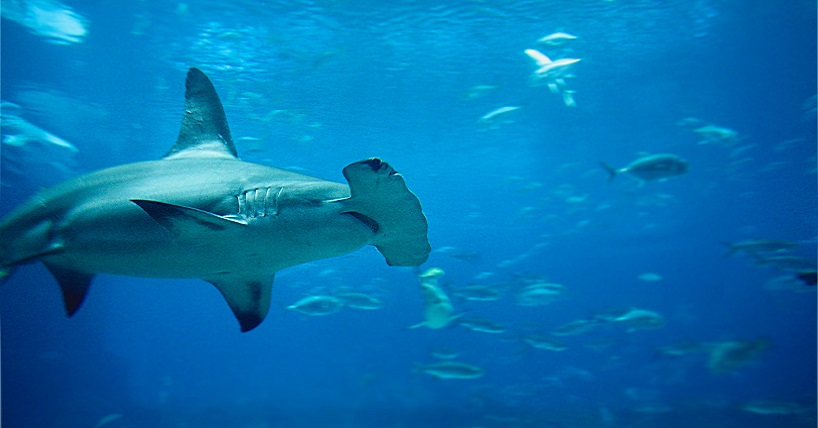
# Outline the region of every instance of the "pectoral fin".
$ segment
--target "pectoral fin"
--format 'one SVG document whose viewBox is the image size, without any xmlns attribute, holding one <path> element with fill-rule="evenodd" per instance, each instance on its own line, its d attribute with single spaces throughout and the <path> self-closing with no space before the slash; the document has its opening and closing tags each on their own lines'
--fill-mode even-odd
<svg viewBox="0 0 818 428">
<path fill-rule="evenodd" d="M 221 292 L 240 324 L 242 332 L 250 331 L 259 325 L 265 318 L 270 306 L 273 277 L 261 279 L 250 279 L 238 277 L 231 275 L 225 275 L 212 278 L 204 278 L 213 285 Z"/>
<path fill-rule="evenodd" d="M 62 291 L 64 304 L 66 312 L 69 317 L 74 315 L 81 305 L 85 298 L 94 275 L 87 273 L 73 270 L 45 263 L 45 266 L 57 281 Z"/>
<path fill-rule="evenodd" d="M 203 234 L 225 231 L 246 226 L 247 223 L 241 220 L 230 218 L 194 208 L 155 201 L 136 200 L 130 200 L 140 207 L 158 223 L 163 227 L 171 232 L 181 241 L 191 242 Z"/>
</svg>

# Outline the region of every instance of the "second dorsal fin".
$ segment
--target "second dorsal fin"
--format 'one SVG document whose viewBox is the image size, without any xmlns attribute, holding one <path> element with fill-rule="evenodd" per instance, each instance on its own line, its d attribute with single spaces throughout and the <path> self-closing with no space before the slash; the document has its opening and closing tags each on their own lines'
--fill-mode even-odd
<svg viewBox="0 0 818 428">
<path fill-rule="evenodd" d="M 206 75 L 200 70 L 196 68 L 190 68 L 186 77 L 185 110 L 179 135 L 176 142 L 164 158 L 197 157 L 220 157 L 237 158 L 237 154 L 222 105 L 213 85 Z"/>
</svg>

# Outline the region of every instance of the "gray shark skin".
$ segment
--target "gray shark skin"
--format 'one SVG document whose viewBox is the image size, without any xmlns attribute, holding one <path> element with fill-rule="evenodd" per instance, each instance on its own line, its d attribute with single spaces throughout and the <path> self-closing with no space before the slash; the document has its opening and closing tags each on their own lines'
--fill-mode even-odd
<svg viewBox="0 0 818 428">
<path fill-rule="evenodd" d="M 126 164 L 83 175 L 42 191 L 0 221 L 0 269 L 6 278 L 17 265 L 41 261 L 61 286 L 67 315 L 72 316 L 82 304 L 95 273 L 158 278 L 200 278 L 218 287 L 245 332 L 259 326 L 268 312 L 274 275 L 281 269 L 312 261 L 347 254 L 367 245 L 375 245 L 391 266 L 418 266 L 428 259 L 427 222 L 417 197 L 409 191 L 401 175 L 377 157 L 353 163 L 342 169 L 348 185 L 239 160 L 220 100 L 210 80 L 199 70 L 191 67 L 186 79 L 185 112 L 177 142 L 161 160 Z"/>
</svg>

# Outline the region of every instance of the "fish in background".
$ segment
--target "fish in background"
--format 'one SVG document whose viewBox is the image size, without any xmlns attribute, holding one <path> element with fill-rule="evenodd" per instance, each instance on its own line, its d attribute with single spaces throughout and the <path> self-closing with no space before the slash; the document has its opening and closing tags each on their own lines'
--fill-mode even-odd
<svg viewBox="0 0 818 428">
<path fill-rule="evenodd" d="M 702 139 L 697 143 L 701 145 L 710 144 L 732 145 L 742 139 L 737 131 L 732 129 L 712 124 L 696 118 L 690 117 L 677 121 L 676 125 L 692 132 Z"/>
<path fill-rule="evenodd" d="M 705 345 L 705 349 L 708 354 L 707 366 L 713 373 L 722 374 L 732 372 L 745 365 L 756 358 L 760 352 L 770 347 L 770 343 L 764 339 L 758 339 L 754 340 L 734 340 L 710 343 Z"/>
<path fill-rule="evenodd" d="M 636 308 L 631 308 L 620 315 L 609 320 L 609 322 L 621 324 L 627 327 L 627 332 L 632 332 L 637 330 L 656 329 L 663 328 L 665 325 L 665 320 L 662 315 L 654 311 Z"/>
<path fill-rule="evenodd" d="M 656 349 L 653 355 L 655 359 L 663 357 L 672 358 L 674 359 L 703 353 L 707 351 L 707 348 L 705 344 L 695 341 L 689 341 L 663 346 Z"/>
<path fill-rule="evenodd" d="M 460 319 L 458 322 L 459 325 L 471 331 L 492 334 L 499 334 L 503 333 L 508 329 L 504 325 L 493 321 L 482 318 L 472 318 L 468 319 Z"/>
<path fill-rule="evenodd" d="M 520 109 L 520 106 L 504 106 L 495 109 L 479 118 L 478 123 L 481 130 L 493 130 L 498 129 L 501 125 L 513 123 L 512 113 Z"/>
<path fill-rule="evenodd" d="M 463 380 L 476 379 L 481 377 L 485 374 L 485 370 L 479 367 L 470 364 L 454 361 L 447 360 L 427 365 L 416 364 L 415 366 L 417 371 L 443 380 Z"/>
<path fill-rule="evenodd" d="M 573 96 L 575 91 L 568 89 L 566 79 L 574 76 L 572 72 L 573 65 L 582 60 L 575 58 L 564 58 L 555 60 L 551 60 L 547 55 L 535 49 L 527 49 L 523 52 L 533 60 L 538 68 L 532 74 L 530 80 L 531 86 L 547 86 L 553 94 L 561 95 L 566 106 L 575 107 L 576 103 Z"/>
<path fill-rule="evenodd" d="M 600 320 L 595 318 L 591 319 L 586 319 L 578 319 L 567 322 L 556 327 L 551 330 L 550 334 L 554 336 L 573 336 L 587 333 L 597 328 L 600 324 Z"/>
<path fill-rule="evenodd" d="M 764 400 L 755 400 L 743 404 L 739 406 L 740 409 L 751 413 L 762 415 L 789 415 L 810 414 L 810 408 L 797 403 L 784 401 Z"/>
<path fill-rule="evenodd" d="M 368 294 L 356 292 L 338 292 L 333 295 L 344 303 L 344 306 L 355 309 L 368 310 L 377 310 L 383 308 L 383 302 L 379 299 Z"/>
<path fill-rule="evenodd" d="M 792 241 L 784 240 L 758 239 L 752 239 L 732 243 L 730 242 L 723 242 L 721 243 L 729 248 L 723 255 L 725 258 L 741 252 L 749 255 L 760 256 L 786 252 L 800 245 L 800 243 Z"/>
<path fill-rule="evenodd" d="M 816 261 L 795 255 L 771 255 L 773 256 L 756 255 L 756 262 L 758 266 L 771 267 L 781 271 L 795 273 L 803 273 L 814 272 L 818 267 L 816 265 Z"/>
<path fill-rule="evenodd" d="M 519 291 L 516 296 L 516 303 L 521 306 L 537 306 L 546 305 L 566 297 L 567 288 L 561 284 L 545 282 L 537 282 L 526 286 Z"/>
<path fill-rule="evenodd" d="M 560 352 L 568 349 L 565 344 L 553 338 L 546 336 L 534 334 L 521 336 L 521 340 L 530 347 L 536 349 Z"/>
<path fill-rule="evenodd" d="M 449 326 L 452 321 L 460 317 L 460 315 L 454 315 L 454 308 L 450 299 L 439 283 L 438 278 L 442 277 L 445 273 L 442 269 L 433 267 L 418 275 L 419 284 L 420 290 L 424 300 L 424 321 L 409 327 L 412 329 L 421 327 L 425 327 L 431 329 L 441 329 Z"/>
<path fill-rule="evenodd" d="M 438 254 L 443 254 L 456 259 L 472 263 L 476 263 L 481 259 L 482 255 L 481 253 L 476 251 L 465 249 L 460 248 L 452 246 L 445 246 L 439 247 L 432 252 Z"/>
<path fill-rule="evenodd" d="M 3 0 L 0 15 L 4 18 L 17 23 L 27 28 L 32 34 L 43 37 L 50 43 L 61 45 L 75 44 L 83 42 L 88 33 L 88 22 L 84 17 L 77 13 L 68 6 L 55 0 Z"/>
<path fill-rule="evenodd" d="M 561 96 L 565 105 L 571 107 L 576 107 L 576 102 L 574 98 L 575 91 L 568 88 L 566 79 L 573 77 L 572 66 L 582 60 L 575 58 L 563 58 L 552 60 L 548 54 L 562 56 L 568 51 L 560 48 L 578 38 L 573 35 L 562 32 L 556 32 L 538 39 L 537 43 L 552 50 L 547 54 L 535 49 L 527 49 L 523 52 L 534 61 L 537 67 L 530 79 L 530 86 L 547 86 L 550 92 Z M 553 51 L 557 47 L 559 51 Z"/>
<path fill-rule="evenodd" d="M 818 282 L 818 262 L 813 260 L 790 253 L 800 246 L 801 242 L 795 241 L 768 239 L 751 239 L 733 243 L 727 242 L 721 243 L 729 248 L 722 256 L 727 257 L 737 254 L 742 253 L 755 259 L 756 266 L 772 268 L 792 275 L 796 279 L 808 286 L 815 286 Z"/>
<path fill-rule="evenodd" d="M 701 355 L 705 356 L 707 368 L 713 373 L 722 374 L 734 372 L 752 361 L 756 360 L 761 352 L 771 346 L 769 341 L 763 338 L 751 340 L 739 339 L 710 342 L 688 341 L 661 347 L 655 350 L 654 358 L 671 358 L 675 359 Z"/>
<path fill-rule="evenodd" d="M 502 292 L 491 287 L 480 285 L 473 285 L 462 287 L 452 290 L 450 294 L 462 299 L 472 301 L 495 301 L 502 298 Z"/>
<path fill-rule="evenodd" d="M 647 155 L 639 158 L 622 168 L 617 169 L 604 162 L 600 162 L 600 165 L 608 172 L 609 176 L 608 182 L 612 182 L 619 174 L 628 174 L 644 182 L 649 181 L 662 180 L 685 174 L 689 171 L 689 164 L 685 159 L 673 154 L 656 154 L 654 155 Z"/>
<path fill-rule="evenodd" d="M 65 150 L 69 153 L 73 154 L 78 152 L 77 147 L 65 140 L 29 122 L 21 117 L 22 109 L 19 105 L 6 101 L 0 101 L 0 129 L 2 129 L 2 144 L 7 146 L 18 147 L 23 147 L 35 145 L 41 145 L 58 149 Z"/>
<path fill-rule="evenodd" d="M 287 307 L 287 309 L 296 311 L 308 316 L 324 316 L 337 313 L 345 306 L 345 302 L 342 300 L 333 296 L 323 295 L 312 295 L 301 299 L 293 304 Z"/>
<path fill-rule="evenodd" d="M 2 175 L 3 185 L 9 186 L 24 183 L 35 188 L 52 185 L 57 181 L 76 175 L 76 154 L 80 151 L 73 144 L 34 124 L 23 118 L 24 110 L 21 106 L 7 101 L 0 101 L 0 132 L 2 136 L 2 151 Z"/>
<path fill-rule="evenodd" d="M 558 47 L 575 40 L 579 37 L 566 33 L 562 32 L 556 32 L 540 38 L 537 42 L 546 46 L 551 47 Z"/>
</svg>

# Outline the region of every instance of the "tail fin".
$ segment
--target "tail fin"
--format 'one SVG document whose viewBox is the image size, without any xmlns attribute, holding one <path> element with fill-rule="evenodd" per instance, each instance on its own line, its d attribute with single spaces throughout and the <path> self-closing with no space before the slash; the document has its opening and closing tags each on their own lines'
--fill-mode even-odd
<svg viewBox="0 0 818 428">
<path fill-rule="evenodd" d="M 351 197 L 343 201 L 346 212 L 365 216 L 377 223 L 375 240 L 373 243 L 391 266 L 418 266 L 427 260 L 431 249 L 427 236 L 428 224 L 417 197 L 408 189 L 402 176 L 386 163 L 377 158 L 373 158 L 353 163 L 344 168 L 343 173 L 349 183 Z"/>
<path fill-rule="evenodd" d="M 611 182 L 615 178 L 618 173 L 616 169 L 612 167 L 608 164 L 604 162 L 600 162 L 600 165 L 608 172 L 609 176 L 608 180 L 606 181 Z"/>
</svg>

